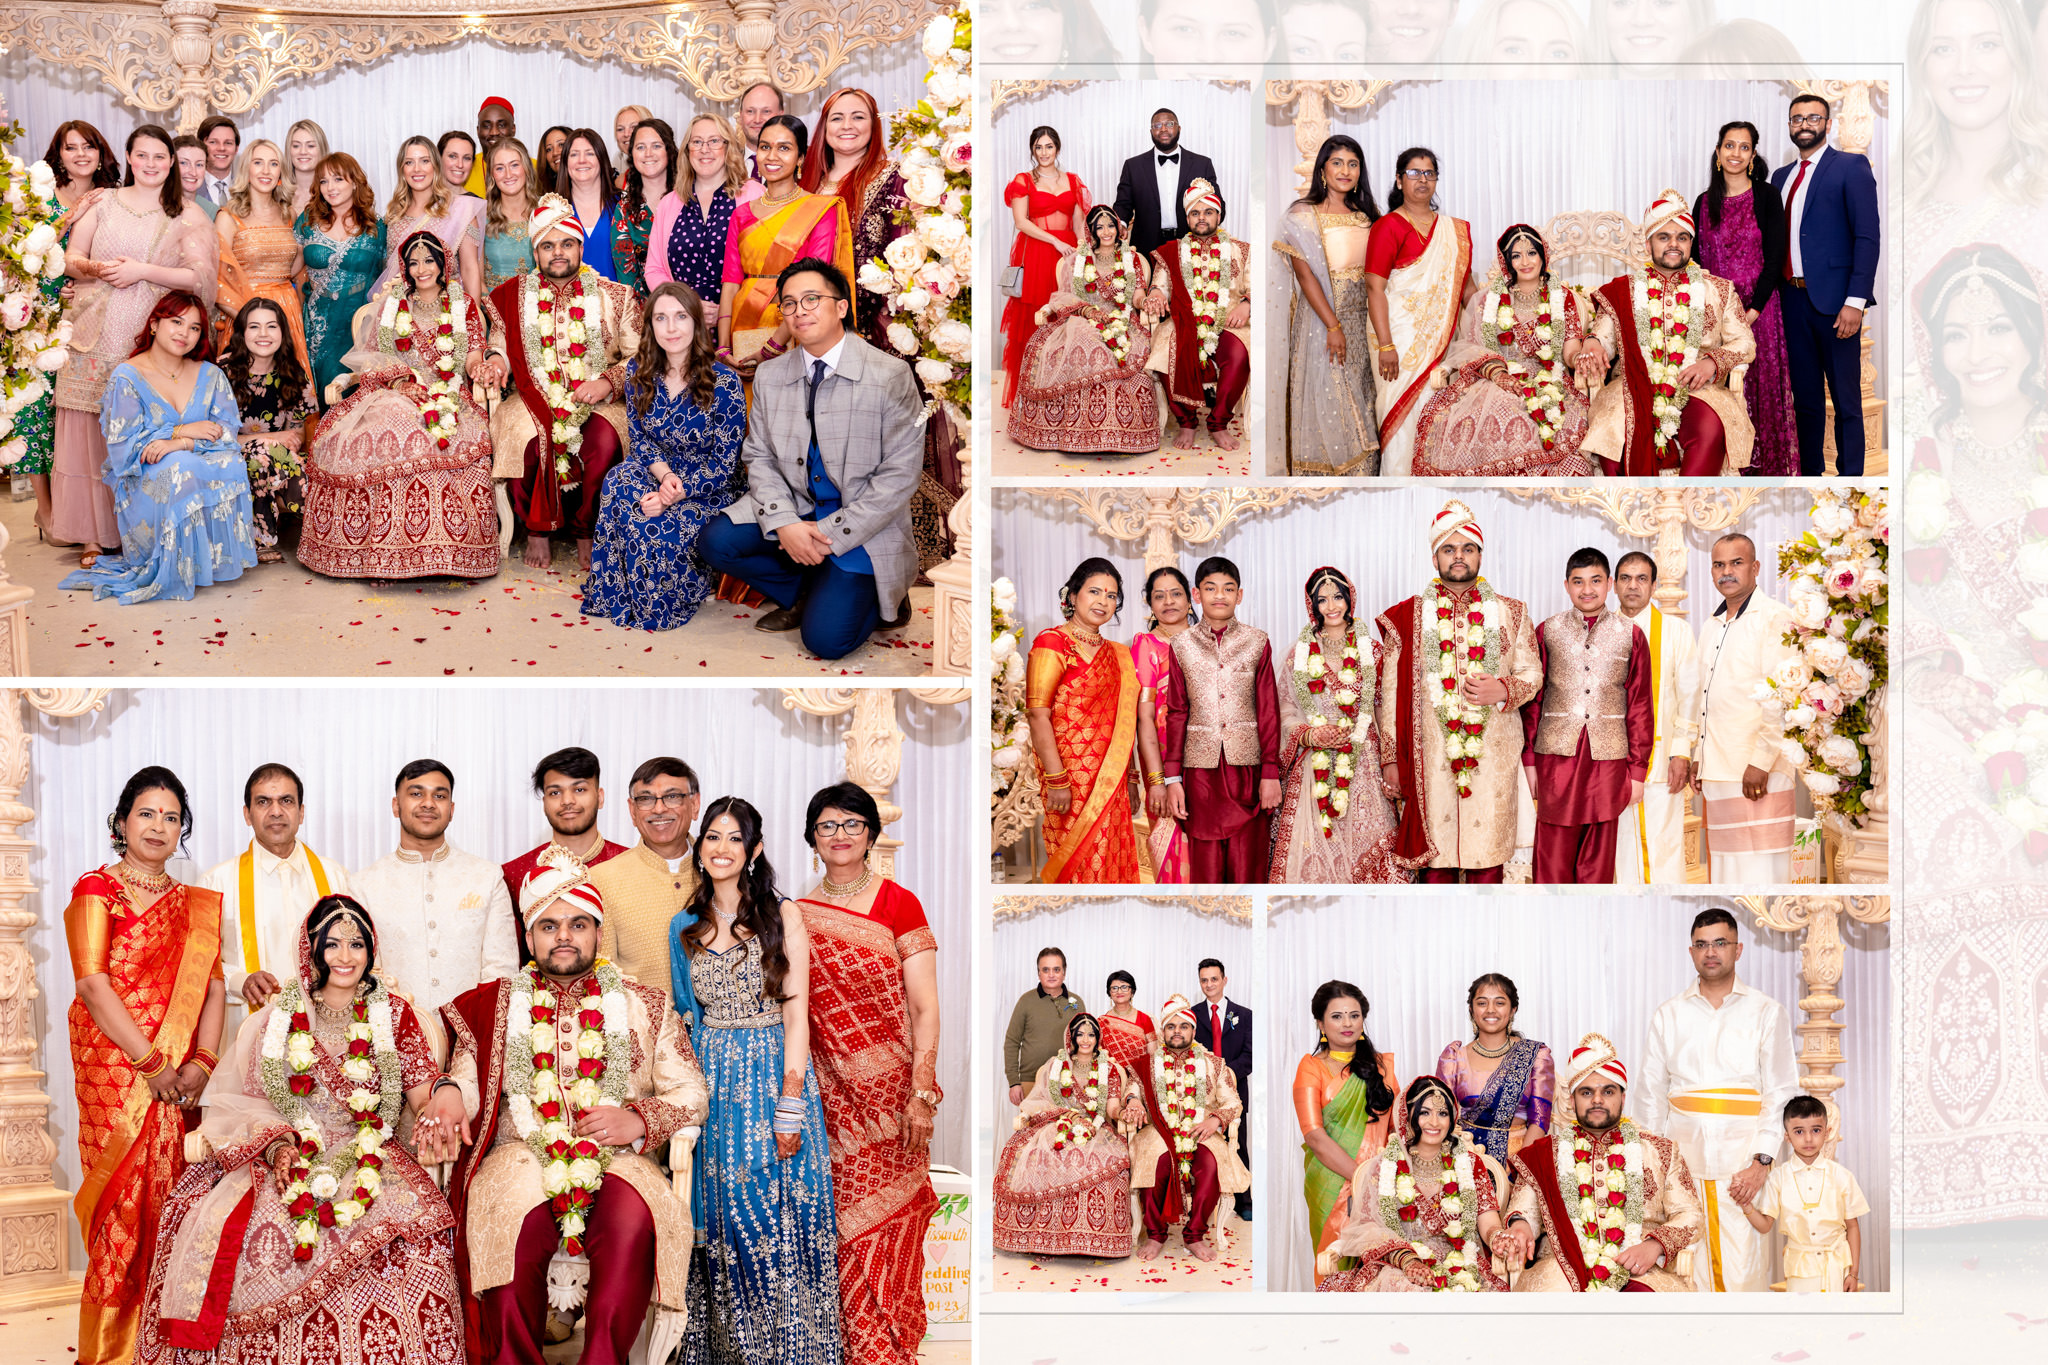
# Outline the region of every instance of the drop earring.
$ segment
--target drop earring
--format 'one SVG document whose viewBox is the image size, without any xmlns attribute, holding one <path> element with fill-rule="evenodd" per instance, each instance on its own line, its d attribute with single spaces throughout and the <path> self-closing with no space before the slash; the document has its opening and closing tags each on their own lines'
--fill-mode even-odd
<svg viewBox="0 0 2048 1365">
<path fill-rule="evenodd" d="M 819 871 L 819 863 L 815 847 L 813 853 L 811 861 L 814 874 Z"/>
</svg>

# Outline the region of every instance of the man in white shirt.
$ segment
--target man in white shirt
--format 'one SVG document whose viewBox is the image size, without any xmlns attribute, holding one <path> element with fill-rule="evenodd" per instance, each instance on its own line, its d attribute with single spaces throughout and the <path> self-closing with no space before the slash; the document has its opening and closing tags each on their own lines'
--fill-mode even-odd
<svg viewBox="0 0 2048 1365">
<path fill-rule="evenodd" d="M 292 769 L 281 763 L 264 763 L 245 779 L 243 817 L 254 836 L 244 852 L 215 866 L 201 878 L 201 885 L 222 895 L 221 950 L 232 1027 L 264 1005 L 298 969 L 298 946 L 309 911 L 328 894 L 349 894 L 350 886 L 345 867 L 327 864 L 297 838 L 305 815 L 302 781 Z"/>
<path fill-rule="evenodd" d="M 1800 1088 L 1789 1023 L 1783 1005 L 1739 981 L 1734 972 L 1742 951 L 1734 916 L 1724 908 L 1703 910 L 1693 921 L 1689 950 L 1698 978 L 1681 993 L 1662 1004 L 1652 1016 L 1632 1118 L 1676 1143 L 1697 1181 L 1707 1217 L 1704 1243 L 1692 1260 L 1695 1287 L 1702 1292 L 1768 1292 L 1772 1277 L 1766 1237 L 1749 1224 L 1741 1209 L 1761 1191 L 1783 1136 L 1777 1117 Z"/>
<path fill-rule="evenodd" d="M 233 121 L 225 116 L 215 114 L 202 121 L 197 134 L 206 150 L 207 160 L 200 194 L 218 208 L 227 202 L 234 164 L 240 145 L 240 133 Z"/>
<path fill-rule="evenodd" d="M 1723 885 L 1784 883 L 1789 880 L 1794 814 L 1793 770 L 1783 751 L 1781 707 L 1762 681 L 1780 674 L 1794 653 L 1783 641 L 1791 621 L 1790 609 L 1756 590 L 1759 567 L 1754 541 L 1737 531 L 1717 539 L 1711 551 L 1713 581 L 1723 599 L 1703 628 L 1699 642 L 1698 681 L 1688 707 L 1698 751 L 1690 755 L 1678 752 L 1683 736 L 1672 736 L 1672 770 L 1681 784 L 1692 782 L 1704 797 L 1709 882 Z"/>
<path fill-rule="evenodd" d="M 1623 813 L 1617 842 L 1616 883 L 1622 885 L 1686 883 L 1684 828 L 1690 789 L 1673 771 L 1669 756 L 1690 753 L 1693 716 L 1688 707 L 1698 682 L 1698 646 L 1690 627 L 1683 619 L 1667 617 L 1651 597 L 1658 577 L 1655 562 L 1649 554 L 1634 550 L 1617 561 L 1614 584 L 1621 617 L 1640 628 L 1649 644 L 1654 739 L 1643 799 Z"/>
<path fill-rule="evenodd" d="M 760 177 L 756 159 L 761 129 L 769 118 L 786 112 L 784 99 L 779 89 L 770 82 L 756 82 L 742 93 L 738 118 L 745 143 L 745 157 L 748 179 L 758 181 Z"/>
<path fill-rule="evenodd" d="M 693 833 L 700 805 L 700 788 L 695 772 L 679 758 L 664 756 L 646 760 L 634 772 L 629 783 L 629 808 L 641 842 L 610 859 L 590 866 L 590 882 L 603 896 L 607 909 L 602 928 L 602 955 L 617 962 L 628 977 L 666 989 L 669 982 L 669 924 L 692 900 L 698 884 L 692 849 Z"/>
<path fill-rule="evenodd" d="M 421 1013 L 431 1016 L 472 986 L 514 975 L 522 964 L 510 901 L 499 865 L 453 847 L 445 835 L 454 813 L 453 773 L 439 761 L 421 758 L 400 769 L 391 808 L 401 827 L 398 849 L 354 875 L 358 897 L 369 910 L 379 935 L 380 957 L 395 989 L 402 989 Z"/>
</svg>

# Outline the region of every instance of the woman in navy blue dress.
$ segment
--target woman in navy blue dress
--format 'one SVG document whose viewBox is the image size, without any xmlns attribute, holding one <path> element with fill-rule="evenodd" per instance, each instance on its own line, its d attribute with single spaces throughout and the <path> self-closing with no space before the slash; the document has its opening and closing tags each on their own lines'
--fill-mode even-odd
<svg viewBox="0 0 2048 1365">
<path fill-rule="evenodd" d="M 582 613 L 639 629 L 665 630 L 686 624 L 715 585 L 697 547 L 703 528 L 745 490 L 740 454 L 747 424 L 742 387 L 737 373 L 713 359 L 715 337 L 698 296 L 686 285 L 672 282 L 658 286 L 649 298 L 640 349 L 627 368 L 628 443 L 625 458 L 606 475 L 594 543 L 592 570 L 583 592 Z"/>
</svg>

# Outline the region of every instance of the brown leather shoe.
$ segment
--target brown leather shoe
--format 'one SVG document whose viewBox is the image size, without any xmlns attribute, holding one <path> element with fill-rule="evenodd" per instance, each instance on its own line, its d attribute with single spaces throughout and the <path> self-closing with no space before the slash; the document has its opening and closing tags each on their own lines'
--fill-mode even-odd
<svg viewBox="0 0 2048 1365">
<path fill-rule="evenodd" d="M 757 618 L 754 625 L 757 630 L 774 633 L 790 632 L 800 628 L 804 602 L 800 599 L 796 604 L 785 608 L 778 607 Z"/>
<path fill-rule="evenodd" d="M 911 605 L 906 594 L 900 604 L 896 614 L 892 619 L 881 621 L 875 629 L 879 630 L 890 630 L 903 628 L 909 623 L 912 613 Z"/>
</svg>

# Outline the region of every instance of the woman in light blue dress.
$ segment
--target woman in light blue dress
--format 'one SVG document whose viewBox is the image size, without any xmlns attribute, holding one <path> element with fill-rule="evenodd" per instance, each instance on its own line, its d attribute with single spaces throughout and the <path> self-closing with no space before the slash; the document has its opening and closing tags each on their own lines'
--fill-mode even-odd
<svg viewBox="0 0 2048 1365">
<path fill-rule="evenodd" d="M 484 287 L 486 295 L 511 278 L 532 270 L 535 266 L 528 221 L 539 194 L 532 179 L 530 155 L 522 141 L 509 137 L 499 142 L 486 155 L 486 211 L 483 221 Z"/>
<path fill-rule="evenodd" d="M 810 1065 L 808 984 L 811 947 L 800 909 L 782 898 L 762 849 L 761 816 L 749 802 L 725 796 L 706 807 L 695 849 L 697 887 L 691 905 L 671 920 L 670 943 L 673 997 L 686 1022 L 712 1098 L 696 1153 L 693 1205 L 699 1227 L 690 1270 L 684 1365 L 837 1365 L 842 1362 L 837 1231 L 826 1128 L 819 1087 Z"/>
<path fill-rule="evenodd" d="M 585 616 L 611 618 L 617 625 L 654 631 L 686 625 L 716 585 L 698 547 L 703 529 L 744 491 L 745 477 L 739 458 L 747 424 L 742 384 L 736 372 L 714 360 L 701 302 L 687 286 L 672 282 L 657 287 L 650 300 L 639 354 L 628 363 L 626 397 L 630 433 L 625 456 L 604 478 L 591 567 L 580 605 Z"/>
<path fill-rule="evenodd" d="M 331 153 L 316 165 L 313 202 L 295 220 L 293 232 L 302 247 L 307 279 L 303 287 L 305 330 L 316 400 L 322 413 L 328 408 L 327 386 L 347 371 L 342 359 L 352 346 L 354 315 L 368 301 L 371 284 L 382 273 L 387 252 L 386 225 L 377 215 L 370 187 L 359 164 L 347 153 Z"/>
<path fill-rule="evenodd" d="M 122 606 L 150 600 L 190 600 L 197 588 L 235 579 L 257 563 L 249 485 L 237 435 L 242 423 L 226 376 L 210 360 L 210 329 L 201 300 L 186 291 L 170 291 L 158 302 L 145 323 L 146 345 L 112 372 L 103 401 L 100 421 L 108 452 L 103 478 L 113 493 L 123 552 L 67 575 L 59 587 L 91 590 L 95 599 L 113 596 Z"/>
</svg>

